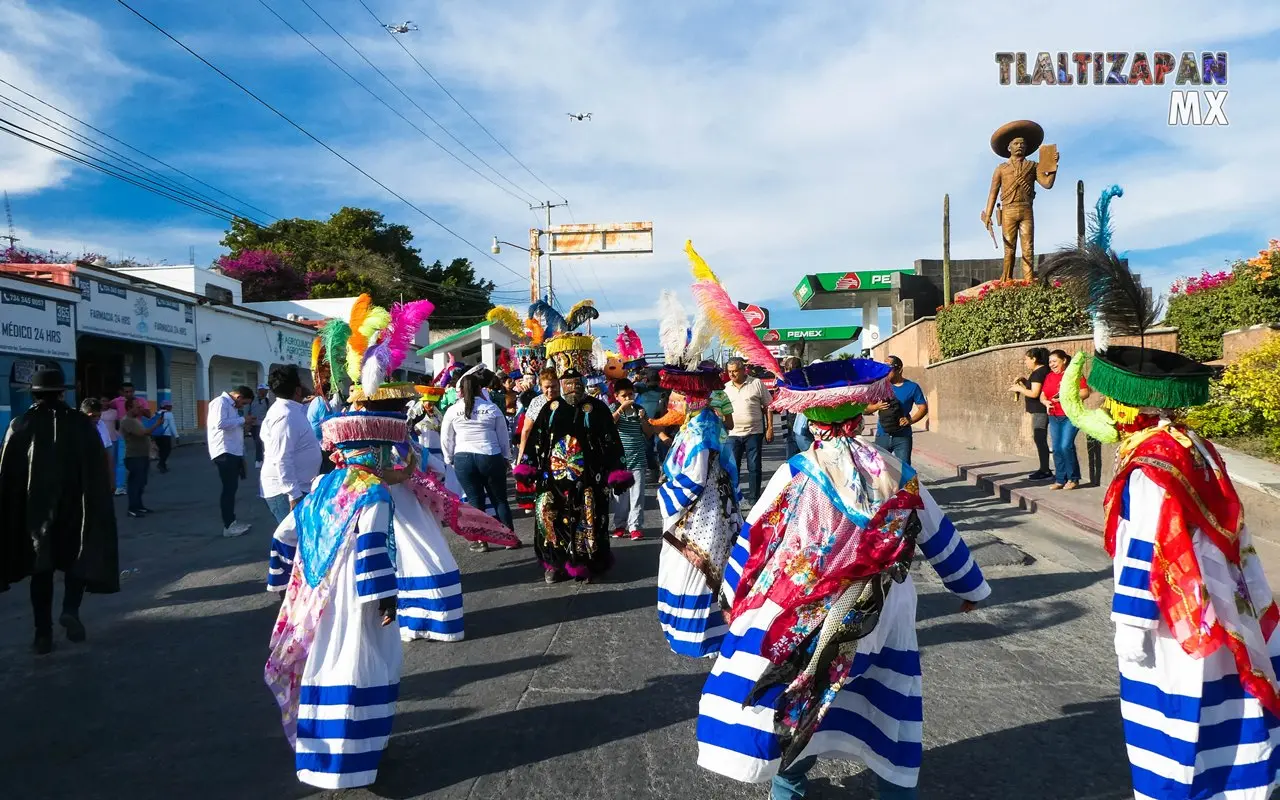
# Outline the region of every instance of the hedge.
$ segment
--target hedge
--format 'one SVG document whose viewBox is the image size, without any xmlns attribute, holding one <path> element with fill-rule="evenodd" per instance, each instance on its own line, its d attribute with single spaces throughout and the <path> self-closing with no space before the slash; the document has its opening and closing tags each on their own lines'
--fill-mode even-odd
<svg viewBox="0 0 1280 800">
<path fill-rule="evenodd" d="M 1201 278 L 1176 282 L 1172 288 L 1164 324 L 1179 328 L 1179 351 L 1189 357 L 1201 361 L 1209 361 L 1222 357 L 1222 336 L 1224 332 L 1257 324 L 1280 321 L 1280 241 L 1272 240 L 1269 247 L 1253 259 L 1238 261 L 1230 267 L 1230 274 L 1206 275 Z"/>
<path fill-rule="evenodd" d="M 1088 333 L 1091 329 L 1087 314 L 1074 297 L 1062 289 L 1033 283 L 1015 281 L 990 284 L 981 295 L 939 309 L 935 316 L 940 347 L 945 359 L 993 346 Z"/>
<path fill-rule="evenodd" d="M 1273 455 L 1280 458 L 1280 380 L 1280 336 L 1274 336 L 1242 356 L 1226 370 L 1220 381 L 1215 381 L 1211 388 L 1210 402 L 1204 406 L 1190 409 L 1187 423 L 1209 438 L 1263 435 Z"/>
</svg>

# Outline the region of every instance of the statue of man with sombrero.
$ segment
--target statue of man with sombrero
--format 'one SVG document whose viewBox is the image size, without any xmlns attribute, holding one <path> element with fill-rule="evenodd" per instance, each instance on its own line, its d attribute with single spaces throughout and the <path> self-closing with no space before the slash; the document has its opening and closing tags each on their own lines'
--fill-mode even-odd
<svg viewBox="0 0 1280 800">
<path fill-rule="evenodd" d="M 985 210 L 981 215 L 982 223 L 990 230 L 998 198 L 1001 206 L 995 220 L 1001 227 L 1003 242 L 1003 260 L 1002 281 L 1011 280 L 1015 251 L 1020 240 L 1023 280 L 1034 279 L 1034 226 L 1033 203 L 1037 183 L 1045 189 L 1051 189 L 1056 179 L 1058 164 L 1057 148 L 1053 145 L 1042 145 L 1045 133 L 1039 124 L 1030 120 L 1017 120 L 1001 126 L 991 137 L 991 147 L 996 154 L 1009 159 L 995 168 Z M 1029 160 L 1024 156 L 1038 147 L 1040 151 L 1040 162 Z"/>
</svg>

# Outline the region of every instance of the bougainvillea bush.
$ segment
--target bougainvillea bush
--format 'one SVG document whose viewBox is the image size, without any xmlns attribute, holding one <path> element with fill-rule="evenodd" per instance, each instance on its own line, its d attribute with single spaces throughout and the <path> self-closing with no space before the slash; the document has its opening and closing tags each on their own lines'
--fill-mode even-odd
<svg viewBox="0 0 1280 800">
<path fill-rule="evenodd" d="M 243 250 L 240 254 L 218 258 L 217 265 L 223 274 L 241 282 L 244 302 L 251 302 L 301 299 L 307 297 L 307 286 L 302 275 L 287 262 L 287 257 L 268 250 Z"/>
<path fill-rule="evenodd" d="M 1227 331 L 1259 324 L 1280 321 L 1280 240 L 1272 239 L 1267 248 L 1251 259 L 1238 261 L 1228 270 L 1212 273 L 1205 271 L 1198 277 L 1179 280 L 1171 286 L 1165 324 L 1179 328 L 1179 351 L 1202 362 L 1222 357 L 1222 335 Z"/>
<path fill-rule="evenodd" d="M 1090 329 L 1088 316 L 1075 298 L 1061 288 L 1023 281 L 991 282 L 984 286 L 976 297 L 964 298 L 936 312 L 938 338 L 943 357 L 949 358 L 993 346 L 1087 333 Z"/>
</svg>

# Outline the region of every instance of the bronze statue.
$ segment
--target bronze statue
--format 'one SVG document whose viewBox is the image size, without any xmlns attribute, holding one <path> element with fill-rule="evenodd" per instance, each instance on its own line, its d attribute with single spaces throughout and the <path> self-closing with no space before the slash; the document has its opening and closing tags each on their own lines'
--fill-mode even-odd
<svg viewBox="0 0 1280 800">
<path fill-rule="evenodd" d="M 981 215 L 981 220 L 994 237 L 991 214 L 996 213 L 995 221 L 1001 227 L 1004 248 L 1002 280 L 1011 280 L 1016 247 L 1021 242 L 1022 277 L 1027 280 L 1034 280 L 1034 225 L 1033 206 L 1036 182 L 1045 189 L 1053 188 L 1058 166 L 1058 153 L 1055 145 L 1043 145 L 1044 131 L 1038 123 L 1028 120 L 1016 120 L 1000 127 L 991 137 L 991 147 L 996 154 L 1009 159 L 995 168 L 985 211 Z M 1040 162 L 1025 159 L 1026 152 L 1039 148 Z M 1001 207 L 996 209 L 997 197 Z"/>
</svg>

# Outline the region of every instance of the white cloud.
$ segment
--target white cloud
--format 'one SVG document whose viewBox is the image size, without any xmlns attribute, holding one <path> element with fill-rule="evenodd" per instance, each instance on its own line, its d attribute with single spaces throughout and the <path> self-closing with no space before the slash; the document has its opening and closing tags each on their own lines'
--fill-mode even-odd
<svg viewBox="0 0 1280 800">
<path fill-rule="evenodd" d="M 1115 205 L 1118 248 L 1134 251 L 1189 244 L 1188 264 L 1217 265 L 1225 232 L 1249 241 L 1245 256 L 1269 239 L 1280 194 L 1280 113 L 1271 86 L 1280 69 L 1273 57 L 1245 57 L 1280 32 L 1280 10 L 1245 1 L 1215 3 L 1212 15 L 1188 0 L 1164 3 L 1158 16 L 1134 6 L 1093 11 L 1043 2 L 1026 2 L 1012 15 L 1008 3 L 931 0 L 904 5 L 800 2 L 783 5 L 709 2 L 643 10 L 623 0 L 559 3 L 387 4 L 384 17 L 413 17 L 423 29 L 401 40 L 523 160 L 572 202 L 576 221 L 654 220 L 655 255 L 564 274 L 561 297 L 577 287 L 612 309 L 611 322 L 650 310 L 659 288 L 689 282 L 681 247 L 691 237 L 734 294 L 750 300 L 786 296 L 804 272 L 901 266 L 939 254 L 942 195 L 951 194 L 953 258 L 986 257 L 995 252 L 978 218 L 997 159 L 987 145 L 992 130 L 1012 118 L 1036 118 L 1062 151 L 1060 182 L 1037 200 L 1037 246 L 1042 252 L 1074 239 L 1075 180 L 1083 179 L 1090 204 L 1104 184 L 1121 183 L 1127 192 Z M 519 243 L 534 219 L 521 205 L 450 160 L 337 74 L 275 20 L 254 18 L 244 32 L 263 47 L 240 47 L 236 72 L 258 87 L 283 63 L 332 76 L 331 91 L 288 97 L 289 109 L 318 114 L 336 103 L 352 113 L 315 131 L 376 176 L 484 250 L 492 234 Z M 1169 87 L 999 87 L 995 51 L 1233 49 L 1227 128 L 1184 129 L 1166 126 Z M 222 186 L 251 174 L 279 215 L 321 215 L 343 203 L 376 205 L 415 229 L 426 254 L 465 253 L 460 244 L 282 125 L 190 159 L 214 169 Z M 550 194 L 469 123 L 387 37 L 337 4 L 321 6 L 353 41 L 469 145 L 538 197 Z M 319 31 L 316 41 L 446 144 L 456 147 L 301 11 L 294 22 Z M 470 253 L 485 274 L 503 283 L 513 277 Z M 593 112 L 590 123 L 569 122 L 569 111 Z M 501 258 L 523 275 L 522 253 Z M 250 72 L 252 52 L 261 52 L 263 72 Z M 1117 153 L 1116 141 L 1149 140 Z M 1215 237 L 1213 246 L 1197 254 L 1194 243 Z M 1168 263 L 1148 270 L 1163 276 L 1177 266 Z"/>
<path fill-rule="evenodd" d="M 33 0 L 6 0 L 0 4 L 0 29 L 6 33 L 0 40 L 0 78 L 80 118 L 89 120 L 123 94 L 142 73 L 119 60 L 109 49 L 110 43 L 99 25 L 89 17 Z M 13 195 L 55 187 L 71 175 L 70 163 L 53 154 L 7 135 L 0 137 L 0 185 Z M 60 133 L 12 108 L 0 106 L 0 116 L 36 132 L 82 148 Z M 9 87 L 0 85 L 0 94 L 63 124 L 69 121 Z"/>
</svg>

